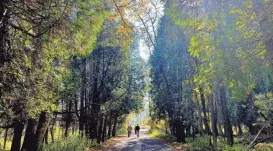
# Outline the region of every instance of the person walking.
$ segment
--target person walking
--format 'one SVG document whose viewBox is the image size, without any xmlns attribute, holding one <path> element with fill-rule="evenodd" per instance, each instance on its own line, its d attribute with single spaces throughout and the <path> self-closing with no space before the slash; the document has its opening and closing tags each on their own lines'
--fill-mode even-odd
<svg viewBox="0 0 273 151">
<path fill-rule="evenodd" d="M 128 133 L 128 137 L 132 136 L 131 135 L 132 128 L 130 124 L 127 128 Z"/>
<path fill-rule="evenodd" d="M 138 138 L 139 136 L 139 134 L 140 128 L 138 124 L 135 128 L 135 132 L 137 136 Z"/>
</svg>

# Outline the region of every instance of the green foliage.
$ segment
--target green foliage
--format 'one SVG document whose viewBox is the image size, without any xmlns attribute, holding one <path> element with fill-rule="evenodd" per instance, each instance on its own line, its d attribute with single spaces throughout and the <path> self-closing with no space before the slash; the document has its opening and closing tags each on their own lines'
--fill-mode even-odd
<svg viewBox="0 0 273 151">
<path fill-rule="evenodd" d="M 152 137 L 161 138 L 166 139 L 164 140 L 171 141 L 172 142 L 176 140 L 176 139 L 173 135 L 166 133 L 161 130 L 155 129 L 156 130 L 152 130 L 149 135 Z"/>
<path fill-rule="evenodd" d="M 193 1 L 186 4 L 179 3 L 181 0 L 174 0 L 169 3 L 167 10 L 167 13 L 173 20 L 175 24 L 183 28 L 183 30 L 190 42 L 188 50 L 189 54 L 199 60 L 196 71 L 198 73 L 194 75 L 194 81 L 197 86 L 208 87 L 215 87 L 213 82 L 221 79 L 223 84 L 231 90 L 231 96 L 233 100 L 241 101 L 247 97 L 246 92 L 256 87 L 260 79 L 267 79 L 267 76 L 260 73 L 266 73 L 266 65 L 262 62 L 257 63 L 253 60 L 260 60 L 265 58 L 265 46 L 262 42 L 262 32 L 253 27 L 253 24 L 257 25 L 258 23 L 255 13 L 252 9 L 253 5 L 251 0 L 247 0 L 239 2 L 231 1 L 227 2 L 224 4 L 214 1 L 210 4 L 198 4 Z M 206 15 L 202 16 L 198 15 L 198 9 L 202 10 L 205 8 Z M 194 5 L 197 9 L 191 10 L 190 5 Z M 183 7 L 182 11 L 179 9 Z"/>
<path fill-rule="evenodd" d="M 10 150 L 11 148 L 12 143 L 12 139 L 10 138 L 8 138 L 6 142 L 6 146 L 5 150 Z M 0 142 L 1 150 L 4 145 L 4 138 L 0 138 Z"/>
<path fill-rule="evenodd" d="M 71 27 L 71 31 L 72 30 L 74 34 L 70 37 L 72 41 L 71 40 L 70 46 L 74 49 L 73 54 L 76 55 L 86 56 L 90 54 L 96 46 L 96 42 L 98 35 L 98 34 L 101 30 L 102 29 L 104 20 L 106 19 L 109 14 L 102 5 L 102 3 L 100 0 L 84 1 L 78 0 L 75 4 L 75 8 L 72 9 L 77 9 L 77 13 L 73 15 L 73 11 L 71 12 L 73 16 L 74 21 Z"/>
<path fill-rule="evenodd" d="M 257 107 L 258 107 L 259 111 L 260 112 L 264 114 L 265 116 L 266 114 L 268 118 L 271 119 L 273 118 L 273 109 L 272 111 L 273 105 L 273 97 L 272 93 L 269 93 L 265 94 L 261 94 L 255 95 L 255 100 L 254 102 Z"/>
<path fill-rule="evenodd" d="M 260 143 L 255 146 L 255 151 L 272 151 L 273 149 L 273 144 L 271 143 L 272 144 L 268 143 Z"/>
<path fill-rule="evenodd" d="M 157 137 L 161 138 L 165 136 L 166 135 L 159 130 L 152 130 L 152 131 L 149 135 L 152 137 Z"/>
<path fill-rule="evenodd" d="M 24 122 L 31 118 L 37 118 L 41 112 L 51 113 L 57 110 L 61 107 L 63 114 L 60 119 L 58 115 L 57 120 L 66 121 L 69 128 L 72 122 L 81 123 L 84 119 L 86 128 L 94 122 L 99 123 L 101 116 L 114 118 L 118 118 L 120 123 L 120 117 L 133 111 L 137 111 L 141 109 L 143 96 L 139 89 L 143 87 L 143 77 L 141 71 L 143 61 L 135 68 L 137 58 L 131 64 L 131 56 L 130 47 L 134 33 L 134 29 L 128 26 L 123 26 L 122 21 L 131 24 L 123 17 L 121 22 L 120 16 L 113 16 L 119 13 L 124 13 L 125 11 L 120 12 L 112 2 L 97 0 L 85 0 L 62 1 L 55 0 L 51 1 L 18 1 L 18 3 L 13 1 L 1 2 L 1 4 L 9 9 L 14 11 L 5 18 L 8 24 L 0 28 L 6 28 L 9 37 L 5 37 L 3 41 L 7 41 L 13 51 L 7 51 L 10 55 L 6 55 L 1 49 L 0 101 L 1 119 L 2 123 L 12 124 L 17 121 Z M 65 140 L 44 146 L 44 150 L 81 150 L 94 144 L 89 143 L 87 139 L 81 139 L 74 137 L 70 137 Z M 2 56 L 12 56 L 10 61 L 2 63 Z M 6 85 L 10 85 L 10 89 L 6 88 L 2 90 L 2 82 Z M 77 102 L 78 100 L 85 101 L 84 105 Z M 132 82 L 133 77 L 136 82 L 136 84 Z M 97 113 L 92 112 L 95 107 Z M 9 23 L 14 24 L 13 28 Z M 39 37 L 34 35 L 39 33 Z M 79 118 L 76 118 L 76 112 Z M 43 123 L 45 126 L 49 123 Z"/>
<path fill-rule="evenodd" d="M 212 150 L 211 142 L 210 141 L 210 137 L 208 136 L 200 136 L 202 137 L 197 137 L 191 144 L 191 148 L 190 146 L 189 151 L 208 151 Z"/>
<path fill-rule="evenodd" d="M 225 142 L 221 142 L 223 143 L 218 143 L 218 150 L 221 151 L 243 151 L 247 148 L 246 147 L 240 144 L 236 144 L 232 146 L 227 145 Z"/>
<path fill-rule="evenodd" d="M 211 151 L 212 149 L 211 140 L 210 136 L 198 136 L 196 139 L 192 140 L 192 138 L 188 138 L 187 141 L 187 143 L 190 145 L 187 148 L 188 151 Z M 218 138 L 217 149 L 219 151 L 244 151 L 246 147 L 240 144 L 235 144 L 232 146 L 227 145 L 226 143 L 219 139 Z"/>
<path fill-rule="evenodd" d="M 117 130 L 117 135 L 122 135 L 127 133 L 127 128 L 126 130 L 125 126 L 122 126 L 121 128 Z"/>
<path fill-rule="evenodd" d="M 73 135 L 75 136 L 71 136 L 63 140 L 60 140 L 50 144 L 44 144 L 42 147 L 42 151 L 79 151 L 88 150 L 86 149 L 96 147 L 99 145 L 95 142 L 92 142 L 92 141 L 86 138 L 80 138 L 79 136 Z"/>
<path fill-rule="evenodd" d="M 3 92 L 3 98 L 8 98 L 9 101 L 14 102 L 20 102 L 20 106 L 14 108 L 21 108 L 24 113 L 20 114 L 26 116 L 20 118 L 37 117 L 41 111 L 53 111 L 57 109 L 56 103 L 64 94 L 73 91 L 73 87 L 77 87 L 74 85 L 69 85 L 67 79 L 70 79 L 72 73 L 71 72 L 70 62 L 72 57 L 79 56 L 87 56 L 92 52 L 95 46 L 98 34 L 101 30 L 104 20 L 108 17 L 109 13 L 105 9 L 100 0 L 85 1 L 77 0 L 72 3 L 68 2 L 45 2 L 42 4 L 35 1 L 28 2 L 29 8 L 33 6 L 34 10 L 25 10 L 26 12 L 30 11 L 29 14 L 42 14 L 48 16 L 41 19 L 42 22 L 37 25 L 31 22 L 25 22 L 30 20 L 22 20 L 18 18 L 17 23 L 23 26 L 20 28 L 27 29 L 32 34 L 37 34 L 34 32 L 41 30 L 45 30 L 41 36 L 34 38 L 30 36 L 27 36 L 25 32 L 20 32 L 16 33 L 17 36 L 13 37 L 12 43 L 14 51 L 12 60 L 5 64 L 1 73 L 4 77 L 2 83 L 6 83 L 9 85 L 13 85 L 12 91 Z M 45 9 L 47 5 L 52 5 L 58 3 L 58 6 Z M 40 15 L 32 15 L 38 19 L 40 19 Z M 63 5 L 67 5 L 66 9 L 63 9 Z M 3 108 L 3 110 L 8 110 L 7 108 Z M 13 9 L 18 9 L 18 6 Z M 8 115 L 11 116 L 18 116 L 16 115 Z"/>
</svg>

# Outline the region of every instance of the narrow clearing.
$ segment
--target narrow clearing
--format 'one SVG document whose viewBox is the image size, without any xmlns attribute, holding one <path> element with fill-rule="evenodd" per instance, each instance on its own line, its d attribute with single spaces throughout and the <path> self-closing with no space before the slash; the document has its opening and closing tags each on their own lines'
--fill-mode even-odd
<svg viewBox="0 0 273 151">
<path fill-rule="evenodd" d="M 140 132 L 140 136 L 139 138 L 132 132 L 133 133 L 130 138 L 126 137 L 123 139 L 117 142 L 114 146 L 109 149 L 105 150 L 108 151 L 172 151 L 164 141 L 159 139 L 151 138 L 151 137 L 147 135 L 147 130 L 141 130 Z"/>
</svg>

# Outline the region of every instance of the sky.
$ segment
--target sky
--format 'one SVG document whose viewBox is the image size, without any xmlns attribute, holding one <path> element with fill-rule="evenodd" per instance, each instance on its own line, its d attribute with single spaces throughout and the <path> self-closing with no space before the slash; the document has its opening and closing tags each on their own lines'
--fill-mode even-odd
<svg viewBox="0 0 273 151">
<path fill-rule="evenodd" d="M 140 55 L 146 62 L 148 62 L 150 57 L 150 52 L 148 48 L 144 42 L 142 41 L 144 40 L 141 40 L 139 45 Z"/>
<path fill-rule="evenodd" d="M 147 10 L 149 13 L 149 17 L 153 18 L 151 19 L 156 19 L 155 28 L 156 29 L 158 28 L 159 22 L 161 18 L 164 14 L 164 5 L 161 0 L 148 0 L 148 6 Z M 149 50 L 149 49 L 146 43 L 145 39 L 141 38 L 139 42 L 139 47 L 140 55 L 146 62 L 149 61 L 150 55 L 152 50 Z M 150 20 L 146 14 L 146 17 L 142 16 L 144 18 L 142 18 L 146 23 L 146 27 L 147 25 L 149 29 L 149 33 L 152 37 L 154 36 L 153 31 L 152 25 Z M 139 27 L 139 29 L 144 31 L 146 30 L 143 30 L 144 26 L 143 26 L 142 22 L 138 21 L 136 23 L 135 21 L 135 26 L 138 27 Z M 140 36 L 143 37 L 148 37 L 146 36 Z M 152 5 L 153 4 L 155 5 Z M 145 35 L 145 32 L 144 33 Z"/>
</svg>

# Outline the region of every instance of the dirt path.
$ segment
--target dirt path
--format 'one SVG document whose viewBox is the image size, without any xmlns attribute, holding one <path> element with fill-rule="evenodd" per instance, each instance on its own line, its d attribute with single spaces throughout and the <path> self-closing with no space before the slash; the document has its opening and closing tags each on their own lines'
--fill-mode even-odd
<svg viewBox="0 0 273 151">
<path fill-rule="evenodd" d="M 144 130 L 140 131 L 140 136 L 138 139 L 134 134 L 129 138 L 125 136 L 118 138 L 119 139 L 114 142 L 116 143 L 111 145 L 113 146 L 108 146 L 108 149 L 103 150 L 106 151 L 173 151 L 173 149 L 169 148 L 167 144 L 162 140 L 153 138 L 150 137 L 146 134 L 147 130 Z"/>
</svg>

